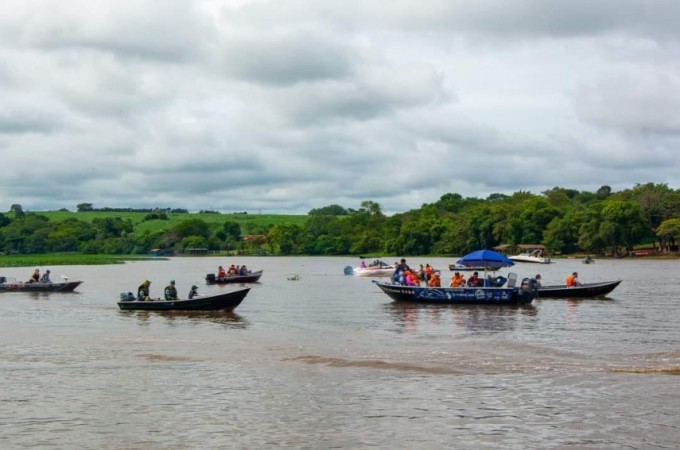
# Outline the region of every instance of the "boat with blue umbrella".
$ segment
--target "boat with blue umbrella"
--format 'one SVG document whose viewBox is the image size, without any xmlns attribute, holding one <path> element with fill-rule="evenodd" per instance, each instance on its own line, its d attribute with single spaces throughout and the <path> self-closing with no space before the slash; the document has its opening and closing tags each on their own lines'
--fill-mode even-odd
<svg viewBox="0 0 680 450">
<path fill-rule="evenodd" d="M 434 287 L 406 286 L 397 284 L 373 281 L 382 291 L 395 301 L 402 302 L 456 304 L 522 305 L 527 305 L 531 303 L 536 295 L 538 284 L 533 278 L 525 278 L 517 285 L 517 275 L 509 272 L 508 277 L 499 277 L 493 278 L 486 275 L 486 270 L 497 267 L 509 267 L 515 264 L 504 255 L 487 249 L 473 252 L 458 260 L 457 263 L 467 266 L 484 268 L 485 272 L 481 286 L 445 287 Z"/>
</svg>

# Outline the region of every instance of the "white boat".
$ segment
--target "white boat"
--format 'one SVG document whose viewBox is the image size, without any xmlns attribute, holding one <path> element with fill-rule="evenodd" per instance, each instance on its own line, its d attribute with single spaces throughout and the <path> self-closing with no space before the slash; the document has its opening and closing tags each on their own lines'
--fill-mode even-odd
<svg viewBox="0 0 680 450">
<path fill-rule="evenodd" d="M 524 252 L 516 255 L 508 256 L 512 261 L 517 262 L 532 263 L 547 264 L 551 263 L 551 259 L 549 257 L 545 257 L 543 253 L 543 249 L 534 249 L 536 250 Z"/>
<path fill-rule="evenodd" d="M 380 260 L 376 260 L 369 265 L 363 264 L 357 267 L 352 268 L 351 266 L 347 266 L 344 271 L 346 275 L 353 275 L 365 277 L 391 277 L 395 270 L 395 266 L 386 263 Z"/>
</svg>

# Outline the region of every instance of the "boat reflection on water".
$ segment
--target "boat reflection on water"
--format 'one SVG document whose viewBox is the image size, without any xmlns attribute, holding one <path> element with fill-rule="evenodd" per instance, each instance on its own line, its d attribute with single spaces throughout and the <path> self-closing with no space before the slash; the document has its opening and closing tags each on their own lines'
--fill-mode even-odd
<svg viewBox="0 0 680 450">
<path fill-rule="evenodd" d="M 532 317 L 537 315 L 537 310 L 532 304 L 519 307 L 503 305 L 462 305 L 440 304 L 420 304 L 396 302 L 384 304 L 384 310 L 392 317 L 403 332 L 425 332 L 430 331 L 437 332 L 436 328 L 445 327 L 449 329 L 462 328 L 477 333 L 507 331 L 514 330 L 518 322 L 526 317 Z"/>
<path fill-rule="evenodd" d="M 249 324 L 240 315 L 232 311 L 225 310 L 211 311 L 188 311 L 178 310 L 160 311 L 138 310 L 122 310 L 117 313 L 127 316 L 135 316 L 141 325 L 148 325 L 150 321 L 154 320 L 158 318 L 163 318 L 170 326 L 181 325 L 199 325 L 203 323 L 208 322 L 225 325 L 230 328 L 245 328 Z"/>
</svg>

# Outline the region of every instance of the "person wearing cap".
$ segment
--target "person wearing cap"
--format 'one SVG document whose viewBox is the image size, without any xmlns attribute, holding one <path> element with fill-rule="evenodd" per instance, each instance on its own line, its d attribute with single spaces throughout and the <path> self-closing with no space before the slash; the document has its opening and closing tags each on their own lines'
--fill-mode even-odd
<svg viewBox="0 0 680 450">
<path fill-rule="evenodd" d="M 138 301 L 144 301 L 149 300 L 150 296 L 149 295 L 149 290 L 151 282 L 148 280 L 144 280 L 140 286 L 138 287 L 137 298 Z"/>
<path fill-rule="evenodd" d="M 191 289 L 188 295 L 188 299 L 191 299 L 199 295 L 197 289 L 199 288 L 195 285 L 193 285 L 192 284 Z"/>
<path fill-rule="evenodd" d="M 50 270 L 48 269 L 42 276 L 40 280 L 40 282 L 46 283 L 50 283 L 51 282 L 50 275 Z"/>
<path fill-rule="evenodd" d="M 177 300 L 177 291 L 175 285 L 175 280 L 171 280 L 169 284 L 164 289 L 164 294 L 165 300 Z"/>
</svg>

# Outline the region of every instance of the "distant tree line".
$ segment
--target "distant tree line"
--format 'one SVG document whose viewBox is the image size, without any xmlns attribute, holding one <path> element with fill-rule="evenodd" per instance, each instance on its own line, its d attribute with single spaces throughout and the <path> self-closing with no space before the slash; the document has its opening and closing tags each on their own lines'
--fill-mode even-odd
<svg viewBox="0 0 680 450">
<path fill-rule="evenodd" d="M 189 210 L 180 208 L 113 208 L 109 207 L 99 208 L 94 208 L 92 203 L 81 203 L 76 206 L 78 212 L 87 212 L 91 211 L 108 212 L 123 212 L 121 213 L 130 212 L 157 213 L 168 213 L 187 214 Z M 206 213 L 209 211 L 205 211 Z"/>
<path fill-rule="evenodd" d="M 652 246 L 661 251 L 676 251 L 680 235 L 680 192 L 662 184 L 646 183 L 615 193 L 608 185 L 591 192 L 555 187 L 539 194 L 520 191 L 511 195 L 493 194 L 483 199 L 447 193 L 437 201 L 403 213 L 386 216 L 377 202 L 363 201 L 358 210 L 347 209 L 335 204 L 311 210 L 304 225 L 280 223 L 249 230 L 245 237 L 238 222 L 226 219 L 222 224 L 207 223 L 190 215 L 178 224 L 161 231 L 136 232 L 131 220 L 119 218 L 93 219 L 91 223 L 72 218 L 61 221 L 50 221 L 40 214 L 24 212 L 20 205 L 13 205 L 8 214 L 0 214 L 0 248 L 3 252 L 42 253 L 69 251 L 112 254 L 143 254 L 158 249 L 167 253 L 180 253 L 190 248 L 206 248 L 210 250 L 279 255 L 359 255 L 370 254 L 409 255 L 461 255 L 473 250 L 507 244 L 544 244 L 551 253 L 629 254 L 638 245 Z M 120 209 L 120 212 L 146 212 L 145 220 L 165 220 L 164 209 L 144 210 Z"/>
</svg>

